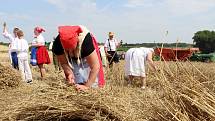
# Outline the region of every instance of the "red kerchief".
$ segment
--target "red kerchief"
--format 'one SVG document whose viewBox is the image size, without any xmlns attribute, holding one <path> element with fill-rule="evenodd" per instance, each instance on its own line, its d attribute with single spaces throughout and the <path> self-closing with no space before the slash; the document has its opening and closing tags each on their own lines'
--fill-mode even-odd
<svg viewBox="0 0 215 121">
<path fill-rule="evenodd" d="M 37 31 L 39 33 L 45 32 L 45 30 L 43 28 L 39 27 L 35 27 L 35 31 Z"/>
<path fill-rule="evenodd" d="M 82 31 L 80 27 L 81 26 L 60 26 L 58 27 L 60 38 L 61 43 L 64 49 L 72 49 L 76 48 L 78 40 L 78 36 L 80 32 L 81 33 Z"/>
</svg>

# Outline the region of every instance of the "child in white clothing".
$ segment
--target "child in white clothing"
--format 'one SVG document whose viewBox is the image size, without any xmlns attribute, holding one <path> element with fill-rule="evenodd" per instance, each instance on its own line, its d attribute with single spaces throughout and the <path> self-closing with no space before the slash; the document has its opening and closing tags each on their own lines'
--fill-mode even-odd
<svg viewBox="0 0 215 121">
<path fill-rule="evenodd" d="M 18 54 L 17 54 L 19 66 L 20 72 L 21 70 L 23 80 L 24 80 L 28 83 L 32 82 L 32 75 L 30 67 L 28 61 L 28 49 L 29 47 L 27 41 L 24 39 L 23 38 L 24 34 L 22 30 L 19 30 L 17 33 L 17 35 L 19 39 L 17 42 L 17 50 L 16 50 Z"/>
</svg>

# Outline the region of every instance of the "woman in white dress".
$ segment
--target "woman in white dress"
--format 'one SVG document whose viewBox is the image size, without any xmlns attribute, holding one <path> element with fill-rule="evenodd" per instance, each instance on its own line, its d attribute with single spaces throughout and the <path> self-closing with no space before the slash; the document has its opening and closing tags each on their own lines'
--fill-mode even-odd
<svg viewBox="0 0 215 121">
<path fill-rule="evenodd" d="M 153 48 L 149 48 L 142 47 L 138 48 L 132 48 L 127 51 L 125 55 L 125 75 L 128 76 L 130 84 L 134 77 L 140 77 L 142 81 L 142 89 L 145 89 L 146 85 L 145 77 L 146 77 L 145 67 L 146 61 L 152 66 L 155 71 L 156 69 L 155 65 L 152 59 L 154 51 Z"/>
</svg>

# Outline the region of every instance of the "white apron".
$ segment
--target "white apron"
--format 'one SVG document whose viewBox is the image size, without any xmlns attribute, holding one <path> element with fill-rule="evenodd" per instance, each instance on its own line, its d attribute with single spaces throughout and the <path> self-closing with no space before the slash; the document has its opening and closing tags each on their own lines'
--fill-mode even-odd
<svg viewBox="0 0 215 121">
<path fill-rule="evenodd" d="M 75 83 L 78 84 L 85 84 L 89 76 L 90 72 L 90 67 L 87 62 L 86 59 L 81 59 L 81 63 L 78 65 L 76 61 L 72 59 L 71 58 L 71 63 L 73 67 L 73 71 L 75 78 Z M 93 83 L 91 87 L 96 88 L 98 87 L 98 75 L 95 82 L 96 83 Z"/>
<path fill-rule="evenodd" d="M 135 76 L 139 76 L 144 77 L 146 76 L 145 71 L 146 58 L 148 54 L 149 53 L 154 50 L 151 48 L 146 48 L 143 47 L 139 48 L 132 48 L 127 51 L 125 55 L 125 75 L 128 76 L 130 75 Z"/>
</svg>

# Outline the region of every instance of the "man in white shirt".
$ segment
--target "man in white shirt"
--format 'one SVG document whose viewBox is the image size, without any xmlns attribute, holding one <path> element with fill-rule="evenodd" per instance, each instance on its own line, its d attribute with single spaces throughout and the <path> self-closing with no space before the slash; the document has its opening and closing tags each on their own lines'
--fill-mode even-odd
<svg viewBox="0 0 215 121">
<path fill-rule="evenodd" d="M 14 33 L 14 37 L 10 34 L 8 32 L 6 28 L 6 23 L 4 23 L 3 26 L 3 36 L 8 39 L 10 43 L 9 48 L 9 55 L 11 56 L 9 56 L 12 61 L 12 66 L 16 69 L 18 69 L 18 62 L 17 53 L 14 51 L 18 48 L 15 47 L 17 47 L 16 42 L 18 39 L 17 34 L 17 30 L 18 32 L 19 28 L 14 28 L 13 33 Z"/>
<path fill-rule="evenodd" d="M 109 64 L 110 67 L 113 63 L 113 62 L 117 63 L 119 62 L 119 58 L 117 53 L 117 49 L 120 45 L 120 43 L 114 38 L 114 34 L 113 32 L 109 32 L 108 36 L 109 35 L 108 41 L 107 39 L 104 45 L 105 51 L 105 52 L 108 58 Z"/>
</svg>

